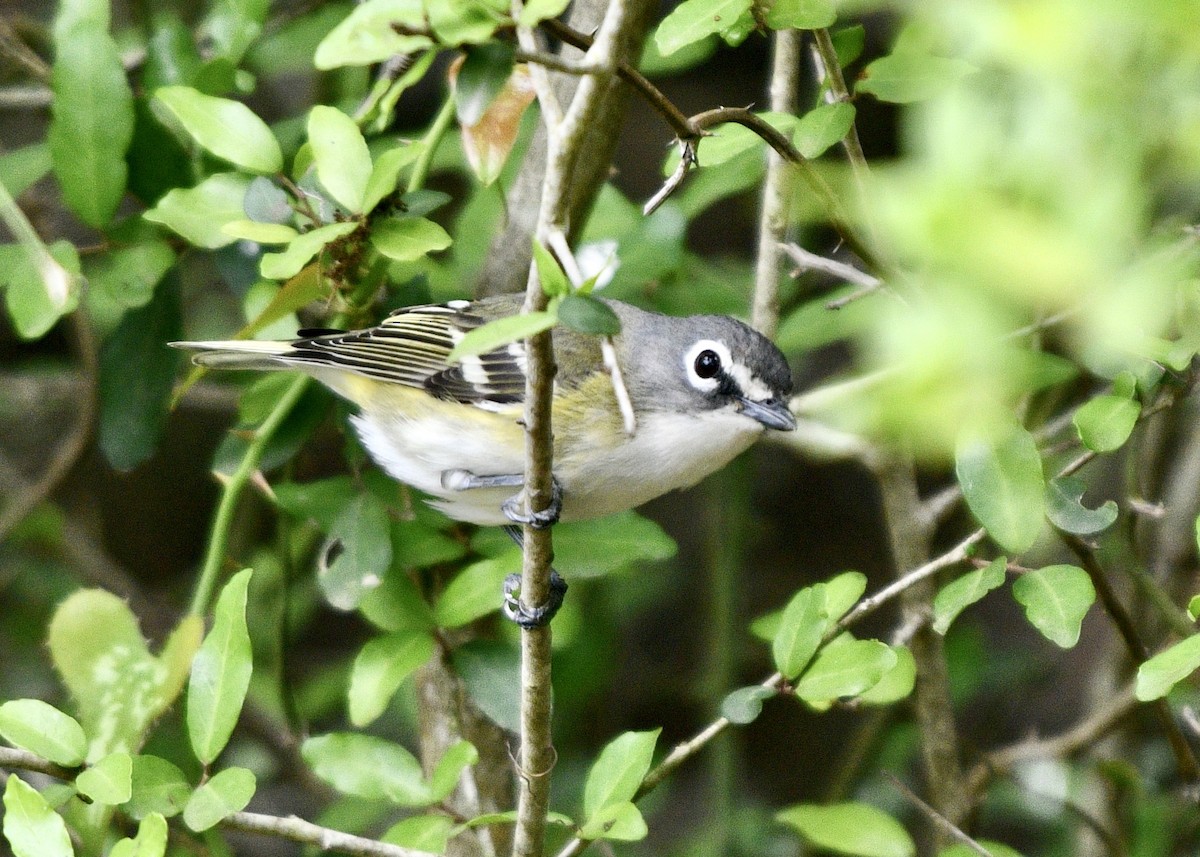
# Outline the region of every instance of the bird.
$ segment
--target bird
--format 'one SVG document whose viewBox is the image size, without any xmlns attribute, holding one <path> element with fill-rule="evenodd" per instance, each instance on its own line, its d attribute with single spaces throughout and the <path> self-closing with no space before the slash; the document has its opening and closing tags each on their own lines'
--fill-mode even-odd
<svg viewBox="0 0 1200 857">
<path fill-rule="evenodd" d="M 350 420 L 368 453 L 390 476 L 427 494 L 431 504 L 453 519 L 479 525 L 510 525 L 515 521 L 537 525 L 601 517 L 636 507 L 670 491 L 694 485 L 747 449 L 767 430 L 790 431 L 797 425 L 787 406 L 793 380 L 785 356 L 767 338 L 738 319 L 717 315 L 669 316 L 601 297 L 621 323 L 611 345 L 635 420 L 630 433 L 612 377 L 606 369 L 601 338 L 557 324 L 551 332 L 556 367 L 551 406 L 555 502 L 547 513 L 530 518 L 518 512 L 525 465 L 524 405 L 527 361 L 524 341 L 508 343 L 480 355 L 451 360 L 451 352 L 469 331 L 522 310 L 521 296 L 505 295 L 400 308 L 372 327 L 359 330 L 301 330 L 295 340 L 180 341 L 171 345 L 192 351 L 195 364 L 218 369 L 304 371 L 358 408 Z"/>
</svg>

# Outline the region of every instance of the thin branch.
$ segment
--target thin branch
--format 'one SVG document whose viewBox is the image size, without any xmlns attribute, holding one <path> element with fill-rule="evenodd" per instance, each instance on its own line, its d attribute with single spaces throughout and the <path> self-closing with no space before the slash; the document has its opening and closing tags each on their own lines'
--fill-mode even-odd
<svg viewBox="0 0 1200 857">
<path fill-rule="evenodd" d="M 64 781 L 70 782 L 79 773 L 79 769 L 70 769 L 60 766 L 26 750 L 0 746 L 0 769 L 15 770 L 21 770 L 43 774 Z"/>
<path fill-rule="evenodd" d="M 547 130 L 548 150 L 536 236 L 546 247 L 566 233 L 570 208 L 569 186 L 587 131 L 602 108 L 609 78 L 619 66 L 620 34 L 628 13 L 627 0 L 613 0 L 608 6 L 596 38 L 587 51 L 584 63 L 608 71 L 582 77 L 566 110 L 561 111 L 543 67 L 530 66 Z M 514 830 L 513 854 L 522 857 L 541 857 L 545 850 L 544 833 L 549 804 L 550 774 L 556 760 L 551 731 L 551 629 L 547 626 L 524 630 L 521 636 L 521 744 L 519 754 L 517 819 Z M 551 404 L 555 365 L 550 331 L 527 340 L 527 373 L 524 422 L 526 431 L 525 504 L 529 513 L 547 510 L 553 499 Z M 550 597 L 550 564 L 553 553 L 550 528 L 524 527 L 524 548 L 520 599 L 525 608 L 540 608 Z M 545 310 L 548 299 L 538 280 L 536 266 L 531 266 L 526 288 L 525 311 Z M 518 26 L 518 40 L 523 51 L 537 50 L 532 31 Z M 514 18 L 520 17 L 520 0 L 514 0 Z"/>
<path fill-rule="evenodd" d="M 827 88 L 827 100 L 831 103 L 849 103 L 853 100 L 845 81 L 829 31 L 823 28 L 814 31 L 814 61 L 819 75 Z M 860 190 L 862 193 L 869 168 L 862 148 L 855 121 L 841 142 Z"/>
<path fill-rule="evenodd" d="M 762 194 L 751 318 L 751 324 L 768 338 L 773 338 L 778 324 L 779 304 L 780 245 L 787 229 L 792 184 L 791 171 L 783 157 L 773 152 L 769 157 Z M 800 31 L 788 29 L 774 32 L 772 67 L 769 89 L 771 111 L 791 115 L 797 111 L 801 38 Z"/>
<path fill-rule="evenodd" d="M 867 273 L 850 264 L 812 253 L 796 244 L 788 242 L 779 246 L 798 266 L 798 272 L 808 270 L 818 270 L 843 279 L 847 282 L 861 286 L 865 289 L 875 290 L 883 285 L 882 280 Z M 850 299 L 842 299 L 841 304 L 848 303 Z M 830 303 L 829 308 L 839 308 Z"/>
<path fill-rule="evenodd" d="M 938 827 L 947 833 L 956 840 L 983 857 L 992 857 L 992 853 L 921 798 L 897 777 L 890 772 L 884 770 L 883 775 L 901 794 Z"/>
<path fill-rule="evenodd" d="M 330 850 L 363 857 L 431 857 L 431 853 L 391 844 L 319 826 L 295 816 L 282 817 L 243 811 L 228 815 L 220 824 L 224 828 L 271 836 L 317 847 L 324 851 Z"/>
<path fill-rule="evenodd" d="M 604 73 L 605 69 L 592 63 L 575 60 L 538 50 L 517 49 L 513 58 L 518 62 L 537 64 L 549 70 L 560 72 L 565 74 L 580 75 L 600 74 Z"/>
</svg>

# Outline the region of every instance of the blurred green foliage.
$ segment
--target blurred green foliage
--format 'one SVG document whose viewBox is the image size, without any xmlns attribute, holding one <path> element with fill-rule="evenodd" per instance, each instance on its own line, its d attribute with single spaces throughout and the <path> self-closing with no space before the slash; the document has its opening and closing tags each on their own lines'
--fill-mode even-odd
<svg viewBox="0 0 1200 857">
<path fill-rule="evenodd" d="M 830 228 L 839 219 L 796 173 L 785 240 L 848 265 L 874 264 L 867 281 L 814 268 L 780 282 L 779 343 L 812 386 L 792 402 L 803 424 L 791 446 L 812 456 L 852 457 L 884 485 L 883 462 L 915 461 L 944 504 L 908 508 L 950 553 L 921 607 L 859 631 L 882 581 L 824 561 L 819 582 L 784 553 L 784 578 L 748 635 L 749 584 L 775 579 L 749 562 L 754 534 L 772 528 L 797 548 L 802 523 L 750 508 L 750 488 L 715 492 L 718 515 L 667 530 L 635 512 L 555 529 L 557 563 L 576 586 L 555 624 L 557 772 L 551 841 L 602 839 L 620 853 L 794 853 L 798 845 L 854 855 L 934 853 L 937 834 L 877 772 L 917 773 L 932 749 L 954 757 L 969 812 L 958 818 L 994 855 L 1086 853 L 1098 831 L 1107 852 L 1153 857 L 1195 852 L 1195 736 L 1176 725 L 1195 702 L 1200 649 L 1185 609 L 1197 582 L 1194 358 L 1200 342 L 1197 218 L 1200 200 L 1200 4 L 1192 0 L 939 0 L 918 4 L 855 0 L 683 0 L 655 22 L 639 67 L 663 85 L 702 81 L 758 55 L 774 29 L 801 28 L 821 68 L 838 61 L 849 91 L 813 73 L 798 112 L 758 114 L 793 143 L 813 181 L 832 188 L 869 260 L 852 257 Z M 436 695 L 451 686 L 455 712 L 518 728 L 518 631 L 496 619 L 500 585 L 520 556 L 502 534 L 453 525 L 370 465 L 333 397 L 286 377 L 180 380 L 173 338 L 288 337 L 296 328 L 368 324 L 396 306 L 468 296 L 475 290 L 539 119 L 516 63 L 508 2 L 374 0 L 294 5 L 216 0 L 197 10 L 74 0 L 3 23 L 4 51 L 47 98 L 34 141 L 0 155 L 0 214 L 12 237 L 0 249 L 5 310 L 0 585 L 8 609 L 0 612 L 0 738 L 55 767 L 58 784 L 8 777 L 3 834 L 14 855 L 160 855 L 222 845 L 218 826 L 248 805 L 417 849 L 469 854 L 477 830 L 508 830 L 511 805 L 454 804 L 464 776 L 478 791 L 488 756 L 507 761 L 502 730 L 475 747 Z M 698 169 L 649 217 L 618 180 L 599 187 L 575 249 L 589 283 L 578 292 L 535 250 L 556 303 L 507 337 L 559 323 L 603 334 L 613 323 L 589 290 L 674 313 L 745 313 L 755 281 L 751 255 L 707 243 L 754 205 L 767 170 L 766 143 L 749 128 L 728 123 L 697 142 Z M 147 557 L 101 543 L 76 518 L 106 504 L 75 483 L 155 471 L 167 487 L 115 516 L 148 519 L 169 506 L 195 522 L 190 544 L 156 530 L 143 542 L 174 557 L 169 584 L 140 573 Z M 666 667 L 618 698 L 634 710 L 593 718 L 639 644 L 656 653 L 674 641 L 688 587 L 712 605 L 686 632 L 711 648 L 697 663 Z M 703 771 L 642 799 L 642 784 L 668 746 L 697 730 L 706 715 L 746 726 L 744 756 L 716 741 Z M 963 734 L 932 734 L 905 704 L 939 664 Z M 213 408 L 237 424 L 215 450 L 171 449 L 171 408 L 191 419 Z M 786 511 L 811 479 L 776 444 L 762 456 L 756 484 Z M 990 722 L 1037 694 L 1049 661 L 1072 680 L 1071 710 Z M 1045 722 L 1094 730 L 1065 752 L 1018 742 Z M 1137 695 L 1160 719 L 1131 722 L 1118 748 L 1095 749 Z M 899 129 L 860 160 L 848 141 L 883 116 Z M 631 701 L 658 697 L 686 714 L 663 730 Z M 675 171 L 680 154 L 642 154 L 652 184 Z M 885 529 L 868 537 L 895 550 L 904 537 L 884 495 Z M 523 26 L 562 15 L 564 2 L 525 3 Z M 218 473 L 221 497 L 195 496 L 196 471 Z M 790 753 L 804 729 L 822 754 L 820 763 Z M 1096 591 L 1110 619 L 1145 649 L 1116 647 Z M 788 717 L 792 731 L 773 744 L 768 723 Z M 37 769 L 20 754 L 0 757 L 0 768 Z M 913 644 L 931 620 L 936 641 Z M 305 795 L 288 804 L 275 785 Z"/>
</svg>

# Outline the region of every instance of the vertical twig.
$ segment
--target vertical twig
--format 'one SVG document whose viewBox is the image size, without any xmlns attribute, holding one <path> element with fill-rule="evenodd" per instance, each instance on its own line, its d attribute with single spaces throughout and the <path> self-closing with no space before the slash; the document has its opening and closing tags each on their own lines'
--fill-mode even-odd
<svg viewBox="0 0 1200 857">
<path fill-rule="evenodd" d="M 585 61 L 607 72 L 582 77 L 567 109 L 562 112 L 544 69 L 535 73 L 534 81 L 542 107 L 548 140 L 547 162 L 536 235 L 543 244 L 549 244 L 555 234 L 567 232 L 570 204 L 569 185 L 586 132 L 598 112 L 609 79 L 617 67 L 618 36 L 627 14 L 626 0 L 611 2 Z M 519 755 L 518 803 L 513 852 L 521 857 L 541 857 L 544 850 L 544 832 L 549 802 L 550 772 L 556 759 L 551 735 L 551 628 L 542 626 L 522 633 L 521 744 Z M 530 338 L 527 344 L 528 370 L 525 407 L 526 451 L 525 492 L 527 511 L 541 511 L 549 506 L 552 496 L 551 396 L 555 369 L 550 332 Z M 525 526 L 521 600 L 526 607 L 539 607 L 548 600 L 552 544 L 550 530 Z M 536 276 L 536 267 L 531 267 L 525 298 L 525 311 L 543 310 L 548 302 Z M 518 40 L 524 50 L 537 49 L 531 31 L 518 27 Z M 516 0 L 514 11 L 519 13 L 520 1 Z"/>
<path fill-rule="evenodd" d="M 770 150 L 760 215 L 754 296 L 751 317 L 752 325 L 769 338 L 773 338 L 778 322 L 779 308 L 778 285 L 782 252 L 780 246 L 785 237 L 793 171 L 779 153 Z M 774 35 L 772 68 L 769 92 L 771 110 L 778 113 L 794 114 L 797 109 L 801 40 L 800 30 L 779 30 Z"/>
</svg>

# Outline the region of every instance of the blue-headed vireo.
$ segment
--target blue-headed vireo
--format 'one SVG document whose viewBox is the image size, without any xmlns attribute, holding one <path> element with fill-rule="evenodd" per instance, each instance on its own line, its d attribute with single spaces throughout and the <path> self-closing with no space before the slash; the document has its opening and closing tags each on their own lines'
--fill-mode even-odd
<svg viewBox="0 0 1200 857">
<path fill-rule="evenodd" d="M 552 396 L 553 470 L 563 520 L 591 518 L 632 508 L 674 489 L 693 485 L 748 448 L 764 429 L 792 430 L 796 422 L 786 406 L 792 378 L 784 356 L 770 341 L 740 321 L 724 316 L 670 317 L 606 299 L 622 324 L 612 343 L 636 424 L 628 433 L 611 377 L 605 368 L 600 338 L 557 325 L 551 334 L 558 371 Z M 510 295 L 404 308 L 370 329 L 348 332 L 325 332 L 290 341 L 220 341 L 172 343 L 196 351 L 194 362 L 214 368 L 305 371 L 360 408 L 352 422 L 369 453 L 391 476 L 434 497 L 432 504 L 454 519 L 484 525 L 506 524 L 515 518 L 511 495 L 522 486 L 525 461 L 523 402 L 526 387 L 524 343 L 518 342 L 450 364 L 448 354 L 469 330 L 521 310 L 521 297 Z"/>
</svg>

